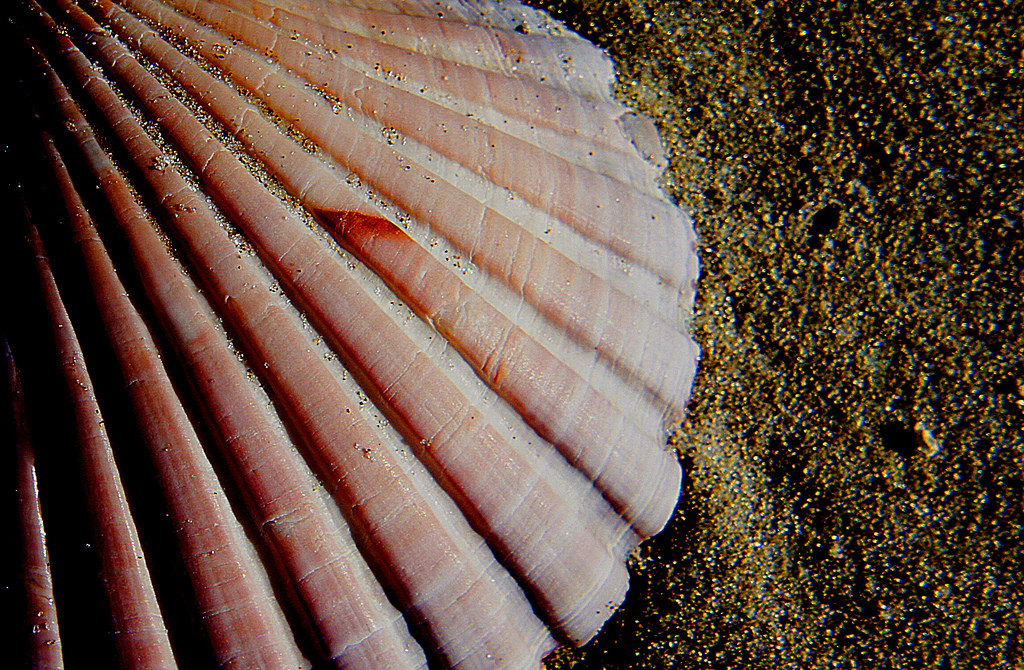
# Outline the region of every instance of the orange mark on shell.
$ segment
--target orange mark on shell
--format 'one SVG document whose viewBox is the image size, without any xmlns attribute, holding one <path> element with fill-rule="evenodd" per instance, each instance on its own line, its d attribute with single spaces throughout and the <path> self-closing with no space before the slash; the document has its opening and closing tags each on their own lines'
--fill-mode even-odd
<svg viewBox="0 0 1024 670">
<path fill-rule="evenodd" d="M 351 210 L 339 211 L 320 209 L 316 209 L 312 212 L 340 242 L 349 247 L 358 249 L 366 244 L 377 240 L 393 242 L 413 242 L 406 233 L 394 223 L 383 217 Z"/>
</svg>

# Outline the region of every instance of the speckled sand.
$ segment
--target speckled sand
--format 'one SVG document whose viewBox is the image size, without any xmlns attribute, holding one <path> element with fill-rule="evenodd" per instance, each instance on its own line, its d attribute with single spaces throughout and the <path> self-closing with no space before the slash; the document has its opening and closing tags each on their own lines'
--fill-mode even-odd
<svg viewBox="0 0 1024 670">
<path fill-rule="evenodd" d="M 1022 179 L 1020 110 L 1024 104 L 1024 9 L 1019 2 L 882 3 L 697 1 L 689 2 L 547 2 L 558 18 L 615 54 L 624 98 L 657 118 L 670 151 L 669 191 L 695 215 L 704 267 L 694 328 L 705 353 L 693 403 L 679 443 L 687 478 L 679 510 L 666 532 L 641 548 L 627 604 L 590 646 L 549 658 L 550 668 L 1024 668 L 1024 594 L 1021 587 L 1024 402 Z"/>
</svg>

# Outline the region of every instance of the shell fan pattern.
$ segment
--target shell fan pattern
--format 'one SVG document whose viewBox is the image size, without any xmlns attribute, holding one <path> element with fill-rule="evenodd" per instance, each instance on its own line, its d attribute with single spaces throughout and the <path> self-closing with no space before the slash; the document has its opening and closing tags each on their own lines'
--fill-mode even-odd
<svg viewBox="0 0 1024 670">
<path fill-rule="evenodd" d="M 20 0 L 6 24 L 9 106 L 20 118 L 4 139 L 11 173 L 4 244 L 18 270 L 19 316 L 8 324 L 7 373 L 16 460 L 17 521 L 26 616 L 19 641 L 35 667 L 168 667 L 535 668 L 558 644 L 581 644 L 593 637 L 626 596 L 626 554 L 665 526 L 678 500 L 682 469 L 666 438 L 684 415 L 699 353 L 687 330 L 698 272 L 693 226 L 657 187 L 664 156 L 653 124 L 612 99 L 613 66 L 602 52 L 535 9 L 487 0 L 283 0 Z"/>
</svg>

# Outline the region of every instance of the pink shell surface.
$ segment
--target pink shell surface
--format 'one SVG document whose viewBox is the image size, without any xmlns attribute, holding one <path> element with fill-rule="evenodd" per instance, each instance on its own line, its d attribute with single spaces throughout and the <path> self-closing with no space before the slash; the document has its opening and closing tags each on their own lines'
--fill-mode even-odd
<svg viewBox="0 0 1024 670">
<path fill-rule="evenodd" d="M 54 594 L 67 660 L 105 653 L 123 667 L 536 667 L 557 644 L 589 641 L 621 603 L 628 587 L 626 555 L 667 523 L 679 495 L 681 469 L 665 440 L 684 415 L 699 355 L 688 329 L 698 268 L 692 223 L 656 185 L 664 162 L 654 126 L 612 99 L 613 67 L 605 54 L 538 11 L 512 3 L 371 0 L 265 3 L 260 0 L 27 0 L 15 13 L 22 70 L 18 97 L 29 119 L 20 191 L 32 250 L 23 260 L 39 279 L 46 311 L 12 334 L 15 354 L 33 347 L 33 328 L 49 332 L 61 355 L 24 355 L 51 363 L 73 406 L 65 476 L 84 480 L 85 535 L 102 571 L 103 616 L 81 625 L 81 604 L 62 607 L 62 575 L 76 574 L 56 552 Z M 69 520 L 43 505 L 42 523 L 61 529 Z M 26 395 L 30 405 L 54 390 L 41 383 Z M 74 626 L 106 631 L 90 642 Z"/>
</svg>

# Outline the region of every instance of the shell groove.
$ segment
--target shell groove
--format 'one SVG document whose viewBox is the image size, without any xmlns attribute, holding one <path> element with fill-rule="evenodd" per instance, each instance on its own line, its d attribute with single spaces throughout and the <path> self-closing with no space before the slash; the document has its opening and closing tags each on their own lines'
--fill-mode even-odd
<svg viewBox="0 0 1024 670">
<path fill-rule="evenodd" d="M 534 667 L 559 643 L 582 644 L 594 635 L 625 597 L 627 552 L 665 526 L 678 498 L 681 470 L 664 440 L 686 407 L 698 355 L 687 328 L 697 271 L 692 224 L 659 190 L 650 122 L 626 111 L 610 97 L 611 64 L 604 54 L 535 10 L 512 4 L 368 0 L 265 3 L 260 0 L 26 0 L 15 10 L 9 47 L 25 65 L 15 76 L 31 138 L 17 138 L 29 264 L 38 281 L 60 374 L 72 407 L 71 428 L 109 624 L 105 648 L 124 668 L 203 664 L 225 667 Z M 137 480 L 152 482 L 181 569 L 163 571 Z M 23 532 L 38 539 L 43 521 L 26 497 Z M 61 560 L 55 559 L 54 594 L 62 632 L 75 624 L 61 613 Z M 87 644 L 67 638 L 52 654 L 81 658 Z M 136 468 L 123 435 L 146 454 L 144 472 Z M 27 541 L 36 565 L 46 550 Z"/>
</svg>

